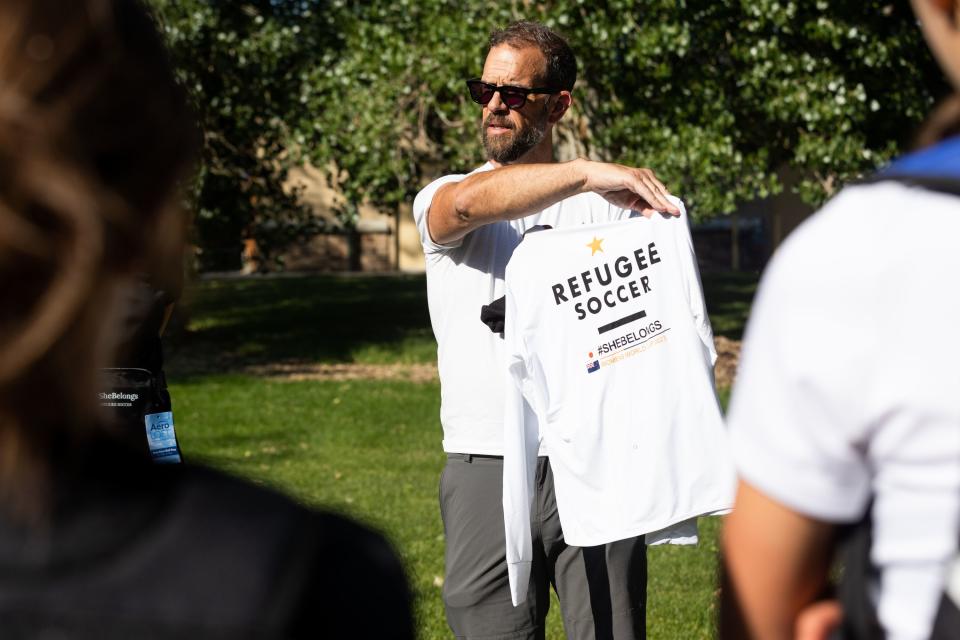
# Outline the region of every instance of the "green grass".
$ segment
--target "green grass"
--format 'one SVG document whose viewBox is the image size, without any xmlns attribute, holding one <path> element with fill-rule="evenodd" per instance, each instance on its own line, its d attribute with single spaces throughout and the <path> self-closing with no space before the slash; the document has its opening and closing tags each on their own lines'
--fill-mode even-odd
<svg viewBox="0 0 960 640">
<path fill-rule="evenodd" d="M 754 273 L 722 272 L 707 272 L 702 274 L 702 281 L 708 310 L 715 335 L 737 340 L 741 339 L 758 281 L 758 275 Z"/>
<path fill-rule="evenodd" d="M 403 556 L 416 596 L 418 629 L 424 640 L 449 637 L 436 578 L 443 575 L 443 536 L 437 500 L 439 474 L 445 460 L 440 448 L 439 385 L 398 382 L 352 381 L 273 382 L 247 376 L 225 375 L 194 378 L 171 386 L 178 432 L 183 449 L 190 458 L 289 492 L 306 503 L 346 513 L 384 532 Z M 711 637 L 715 575 L 716 523 L 709 520 L 703 528 L 703 542 L 699 548 L 650 548 L 649 637 L 683 640 Z M 555 599 L 548 622 L 548 639 L 564 638 Z"/>
<path fill-rule="evenodd" d="M 273 381 L 230 372 L 247 365 L 282 361 L 315 362 L 403 363 L 432 362 L 436 353 L 427 310 L 423 276 L 358 277 L 312 276 L 307 277 L 207 280 L 196 284 L 190 295 L 189 324 L 170 338 L 169 370 L 178 434 L 187 457 L 284 490 L 306 503 L 346 513 L 385 532 L 405 561 L 415 593 L 418 629 L 423 640 L 450 638 L 436 581 L 443 573 L 443 538 L 437 499 L 439 474 L 443 465 L 438 384 L 376 381 Z M 688 640 L 713 637 L 717 520 L 703 522 L 699 548 L 651 547 L 648 618 L 649 637 L 659 640 Z M 716 334 L 738 339 L 757 279 L 734 274 L 703 277 Z M 555 597 L 548 621 L 548 640 L 564 638 Z"/>
<path fill-rule="evenodd" d="M 419 363 L 436 361 L 436 347 L 429 321 L 424 277 L 419 275 L 351 276 L 345 274 L 299 277 L 267 277 L 236 279 L 211 279 L 198 282 L 188 292 L 186 303 L 187 330 L 175 332 L 170 341 L 174 355 L 171 364 L 183 373 L 222 371 L 247 365 L 281 361 L 314 362 Z"/>
<path fill-rule="evenodd" d="M 445 638 L 442 605 L 434 577 L 443 575 L 443 540 L 437 500 L 439 474 L 445 459 L 439 445 L 438 385 L 397 382 L 272 382 L 245 376 L 198 377 L 171 387 L 178 433 L 185 456 L 284 490 L 305 502 L 352 515 L 384 532 L 403 556 L 417 597 L 418 626 L 424 638 Z"/>
</svg>

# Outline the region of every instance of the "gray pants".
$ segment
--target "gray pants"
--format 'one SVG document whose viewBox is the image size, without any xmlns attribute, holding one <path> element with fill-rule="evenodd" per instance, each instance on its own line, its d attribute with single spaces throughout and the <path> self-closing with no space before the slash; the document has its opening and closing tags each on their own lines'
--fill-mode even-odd
<svg viewBox="0 0 960 640">
<path fill-rule="evenodd" d="M 505 538 L 502 505 L 503 458 L 450 453 L 440 481 L 440 504 L 446 539 L 444 599 L 448 622 L 457 638 L 493 640 L 543 640 L 551 583 L 558 595 L 566 636 L 572 640 L 637 640 L 645 638 L 645 617 L 647 572 L 646 547 L 642 536 L 595 547 L 573 547 L 565 544 L 556 506 L 552 474 L 547 457 L 538 459 L 536 489 L 531 516 L 534 556 L 527 600 L 516 608 L 512 606 L 505 555 Z"/>
</svg>

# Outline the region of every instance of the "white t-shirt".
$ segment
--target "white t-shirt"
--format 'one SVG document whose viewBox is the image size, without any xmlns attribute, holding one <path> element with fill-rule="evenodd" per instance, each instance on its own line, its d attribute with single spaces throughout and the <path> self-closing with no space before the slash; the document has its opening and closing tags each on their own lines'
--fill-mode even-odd
<svg viewBox="0 0 960 640">
<path fill-rule="evenodd" d="M 594 546 L 654 532 L 653 538 L 673 538 L 678 532 L 661 530 L 698 516 L 728 510 L 733 504 L 735 474 L 713 381 L 714 347 L 686 217 L 685 212 L 678 218 L 660 216 L 529 234 L 515 251 L 506 273 L 505 347 L 508 369 L 503 496 L 508 566 L 515 605 L 525 596 L 532 553 L 529 515 L 538 447 L 545 441 L 553 472 L 558 512 L 566 543 L 577 546 Z"/>
<path fill-rule="evenodd" d="M 446 246 L 433 243 L 427 228 L 427 217 L 434 194 L 444 184 L 463 180 L 467 175 L 450 175 L 438 179 L 423 189 L 414 200 L 413 212 L 425 253 L 428 303 L 433 330 L 438 343 L 438 366 L 441 385 L 441 422 L 444 434 L 443 447 L 445 452 L 491 455 L 503 455 L 503 396 L 505 373 L 503 361 L 503 340 L 479 320 L 481 307 L 502 296 L 505 268 L 523 233 L 532 226 L 544 224 L 558 227 L 628 218 L 632 212 L 615 206 L 592 192 L 565 199 L 540 212 L 517 220 L 496 222 L 474 230 L 459 241 Z M 494 170 L 488 162 L 475 171 Z"/>
<path fill-rule="evenodd" d="M 954 282 L 960 270 L 960 199 L 890 182 L 847 188 L 789 238 L 769 266 L 753 306 L 728 419 L 739 473 L 748 483 L 789 508 L 819 520 L 838 523 L 858 521 L 873 497 L 873 561 L 880 570 L 878 616 L 891 640 L 927 638 L 943 585 L 945 563 L 957 547 L 960 515 L 960 294 Z"/>
</svg>

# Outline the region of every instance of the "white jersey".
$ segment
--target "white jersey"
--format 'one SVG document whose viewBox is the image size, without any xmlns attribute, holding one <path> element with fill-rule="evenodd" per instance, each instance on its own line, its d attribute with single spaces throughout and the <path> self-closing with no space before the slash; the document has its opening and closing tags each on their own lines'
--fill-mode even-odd
<svg viewBox="0 0 960 640">
<path fill-rule="evenodd" d="M 859 520 L 873 499 L 873 542 L 870 558 L 880 571 L 876 602 L 879 619 L 890 640 L 927 639 L 943 587 L 946 563 L 957 548 L 960 505 L 960 297 L 951 283 L 960 271 L 960 210 L 958 198 L 890 182 L 847 188 L 789 238 L 767 270 L 752 310 L 729 414 L 731 437 L 738 470 L 744 480 L 771 498 L 804 515 L 827 522 L 847 523 Z"/>
<path fill-rule="evenodd" d="M 503 455 L 503 393 L 505 374 L 503 359 L 503 340 L 479 320 L 481 307 L 502 296 L 505 268 L 523 233 L 532 226 L 543 224 L 560 227 L 628 218 L 634 212 L 614 206 L 595 193 L 582 194 L 565 199 L 540 212 L 517 220 L 492 223 L 474 230 L 457 242 L 446 245 L 435 244 L 428 233 L 427 220 L 433 196 L 442 185 L 463 180 L 467 175 L 450 175 L 436 180 L 421 191 L 414 201 L 413 212 L 425 253 L 428 300 L 431 323 L 438 345 L 438 366 L 441 385 L 441 422 L 443 429 L 443 448 L 446 452 L 491 455 Z M 474 172 L 494 170 L 488 162 Z"/>
<path fill-rule="evenodd" d="M 545 441 L 554 476 L 557 506 L 565 541 L 574 546 L 594 546 L 662 530 L 700 515 L 726 511 L 732 506 L 735 474 L 714 386 L 712 367 L 716 358 L 685 213 L 678 218 L 662 216 L 530 234 L 515 251 L 506 273 L 507 410 L 504 428 L 504 508 L 508 566 L 515 605 L 525 596 L 532 556 L 529 514 L 538 446 Z"/>
</svg>

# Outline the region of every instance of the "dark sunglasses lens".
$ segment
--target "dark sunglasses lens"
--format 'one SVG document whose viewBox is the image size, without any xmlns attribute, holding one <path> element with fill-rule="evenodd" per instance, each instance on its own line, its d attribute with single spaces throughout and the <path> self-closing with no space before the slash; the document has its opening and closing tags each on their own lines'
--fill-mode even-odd
<svg viewBox="0 0 960 640">
<path fill-rule="evenodd" d="M 494 86 L 478 81 L 467 82 L 472 100 L 480 104 L 487 104 L 492 98 L 494 91 Z"/>
<path fill-rule="evenodd" d="M 526 99 L 526 95 L 522 92 L 506 89 L 501 89 L 500 93 L 502 101 L 511 109 L 520 109 L 525 103 Z"/>
</svg>

